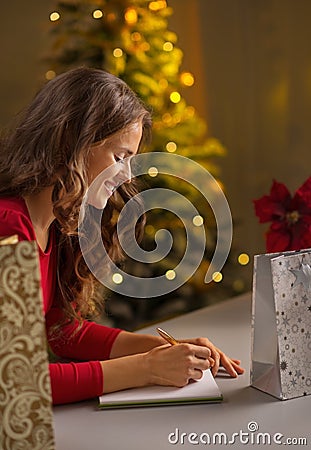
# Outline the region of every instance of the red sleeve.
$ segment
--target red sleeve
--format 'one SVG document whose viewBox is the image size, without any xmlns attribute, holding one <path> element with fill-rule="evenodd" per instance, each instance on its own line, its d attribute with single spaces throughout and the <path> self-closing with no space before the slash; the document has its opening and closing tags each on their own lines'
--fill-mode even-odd
<svg viewBox="0 0 311 450">
<path fill-rule="evenodd" d="M 74 323 L 63 327 L 56 335 L 49 338 L 49 343 L 53 352 L 58 356 L 75 360 L 89 362 L 77 362 L 50 364 L 50 373 L 53 403 L 56 404 L 74 402 L 98 396 L 103 393 L 103 375 L 101 366 L 99 361 L 104 360 L 109 358 L 112 345 L 115 339 L 121 330 L 100 325 L 93 322 L 84 321 L 81 326 L 76 320 Z M 46 316 L 47 330 L 62 318 L 62 311 L 57 308 L 52 308 Z"/>
<path fill-rule="evenodd" d="M 33 228 L 29 220 L 24 213 L 19 211 L 1 210 L 0 213 L 0 236 L 2 237 L 17 234 L 20 241 L 23 240 L 35 240 L 35 235 L 33 231 Z"/>
<path fill-rule="evenodd" d="M 66 325 L 56 334 L 50 335 L 49 331 L 52 325 L 62 322 L 63 314 L 61 309 L 53 307 L 46 315 L 46 323 L 50 347 L 55 354 L 63 358 L 68 358 L 81 361 L 100 360 L 109 359 L 111 348 L 115 339 L 121 330 L 97 324 L 93 322 L 83 321 L 81 326 L 77 320 L 70 325 Z"/>
<path fill-rule="evenodd" d="M 95 361 L 93 362 L 67 363 L 53 363 L 49 365 L 50 376 L 52 392 L 53 405 L 75 402 L 97 397 L 103 393 L 103 379 L 102 370 L 99 361 Z"/>
</svg>

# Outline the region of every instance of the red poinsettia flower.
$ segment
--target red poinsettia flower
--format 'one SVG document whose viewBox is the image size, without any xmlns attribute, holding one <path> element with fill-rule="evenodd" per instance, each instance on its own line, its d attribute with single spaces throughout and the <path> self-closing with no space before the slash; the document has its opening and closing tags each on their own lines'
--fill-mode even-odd
<svg viewBox="0 0 311 450">
<path fill-rule="evenodd" d="M 270 195 L 266 195 L 259 199 L 254 201 L 255 210 L 256 214 L 259 218 L 260 223 L 268 222 L 272 222 L 266 236 L 266 246 L 267 252 L 278 252 L 290 250 L 299 250 L 311 247 L 311 177 L 309 177 L 305 183 L 291 196 L 290 192 L 285 185 L 274 180 L 270 191 Z"/>
</svg>

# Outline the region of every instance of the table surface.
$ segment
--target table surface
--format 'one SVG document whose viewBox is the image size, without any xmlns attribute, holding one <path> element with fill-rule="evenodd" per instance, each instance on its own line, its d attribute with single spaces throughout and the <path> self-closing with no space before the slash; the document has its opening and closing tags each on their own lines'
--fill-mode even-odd
<svg viewBox="0 0 311 450">
<path fill-rule="evenodd" d="M 201 447 L 223 448 L 227 446 L 234 448 L 281 448 L 278 444 L 272 442 L 277 433 L 276 439 L 283 443 L 289 438 L 294 443 L 301 438 L 307 438 L 307 445 L 295 445 L 295 448 L 310 448 L 311 444 L 310 420 L 311 396 L 281 401 L 250 386 L 249 374 L 250 360 L 250 342 L 251 294 L 245 294 L 161 323 L 164 328 L 178 338 L 206 336 L 230 356 L 241 359 L 246 373 L 234 380 L 225 376 L 217 376 L 216 380 L 224 396 L 224 402 L 215 404 L 156 407 L 99 411 L 96 399 L 79 403 L 54 407 L 56 450 L 124 450 L 162 450 L 180 446 L 187 449 Z M 221 438 L 214 433 L 225 433 L 228 441 L 226 446 Z M 155 326 L 139 331 L 155 334 Z M 207 433 L 213 441 L 209 446 L 203 443 L 208 439 Z M 266 433 L 266 437 L 260 437 L 258 433 Z M 271 445 L 263 444 L 271 438 Z M 267 439 L 258 445 L 258 439 Z M 256 428 L 258 432 L 250 432 Z"/>
</svg>

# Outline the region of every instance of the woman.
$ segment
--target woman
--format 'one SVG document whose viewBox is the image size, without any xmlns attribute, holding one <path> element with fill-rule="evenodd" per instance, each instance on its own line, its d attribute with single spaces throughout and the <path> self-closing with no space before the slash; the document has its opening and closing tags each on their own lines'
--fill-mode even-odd
<svg viewBox="0 0 311 450">
<path fill-rule="evenodd" d="M 0 236 L 17 234 L 20 240 L 36 240 L 39 252 L 42 288 L 49 346 L 57 356 L 71 362 L 50 363 L 50 373 L 54 404 L 73 402 L 126 388 L 151 384 L 183 386 L 191 379 L 201 379 L 202 371 L 211 367 L 215 376 L 221 364 L 232 377 L 243 372 L 239 361 L 230 359 L 206 338 L 192 339 L 175 346 L 168 346 L 161 337 L 136 334 L 104 326 L 85 320 L 94 310 L 97 281 L 84 263 L 79 245 L 78 227 L 79 213 L 83 198 L 89 186 L 102 171 L 137 153 L 151 135 L 151 118 L 147 109 L 125 83 L 111 74 L 96 69 L 78 68 L 61 75 L 50 81 L 41 89 L 24 113 L 15 129 L 3 142 L 0 159 Z M 116 235 L 116 226 L 112 219 L 115 211 L 120 211 L 123 204 L 137 192 L 132 181 L 121 186 L 108 198 L 112 191 L 106 190 L 101 198 L 102 218 L 102 238 L 108 254 L 115 261 L 122 260 L 122 254 Z M 143 221 L 137 225 L 137 235 L 141 234 Z"/>
</svg>

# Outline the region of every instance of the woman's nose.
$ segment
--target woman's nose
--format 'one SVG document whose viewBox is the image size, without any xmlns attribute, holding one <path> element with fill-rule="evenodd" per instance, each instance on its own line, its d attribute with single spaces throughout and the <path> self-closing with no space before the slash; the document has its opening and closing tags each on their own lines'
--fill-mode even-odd
<svg viewBox="0 0 311 450">
<path fill-rule="evenodd" d="M 123 161 L 122 168 L 119 173 L 120 179 L 120 181 L 122 181 L 125 183 L 129 183 L 131 182 L 132 174 L 130 162 L 130 158 L 127 158 Z"/>
</svg>

